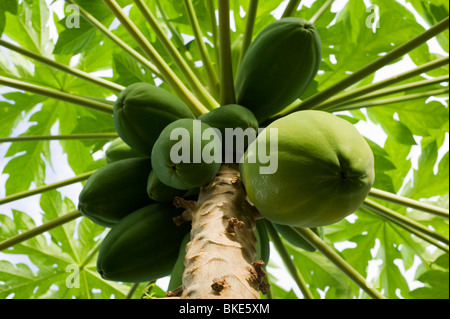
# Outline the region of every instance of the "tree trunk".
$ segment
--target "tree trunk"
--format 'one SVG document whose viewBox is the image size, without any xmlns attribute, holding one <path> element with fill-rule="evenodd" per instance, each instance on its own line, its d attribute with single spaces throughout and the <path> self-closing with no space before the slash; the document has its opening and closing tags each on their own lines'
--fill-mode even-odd
<svg viewBox="0 0 450 319">
<path fill-rule="evenodd" d="M 259 214 L 246 200 L 246 193 L 242 183 L 237 165 L 223 165 L 216 176 L 209 184 L 202 187 L 199 195 L 198 202 L 187 201 L 179 199 L 178 205 L 186 209 L 179 220 L 192 220 L 191 240 L 186 247 L 185 268 L 182 287 L 176 290 L 181 298 L 196 299 L 211 299 L 215 298 L 236 299 L 256 299 L 260 298 L 259 290 L 265 287 L 262 278 L 265 274 L 262 268 L 263 263 L 257 260 L 255 229 L 255 219 Z"/>
</svg>

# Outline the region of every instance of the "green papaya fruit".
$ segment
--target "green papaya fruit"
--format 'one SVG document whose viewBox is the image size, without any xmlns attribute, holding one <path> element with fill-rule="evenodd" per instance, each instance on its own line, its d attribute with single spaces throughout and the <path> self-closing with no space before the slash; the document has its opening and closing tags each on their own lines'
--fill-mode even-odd
<svg viewBox="0 0 450 319">
<path fill-rule="evenodd" d="M 263 260 L 264 264 L 264 267 L 266 267 L 269 261 L 270 257 L 270 242 L 268 234 L 263 220 L 256 220 L 255 235 L 257 239 L 257 259 L 259 260 Z"/>
<path fill-rule="evenodd" d="M 130 158 L 108 164 L 102 167 L 89 177 L 79 195 L 78 208 L 81 214 L 98 224 L 105 227 L 111 227 L 124 217 L 132 212 L 153 202 L 149 197 L 146 191 L 147 181 L 147 177 L 151 170 L 151 162 L 150 158 Z"/>
<path fill-rule="evenodd" d="M 127 144 L 120 138 L 116 138 L 107 149 L 105 152 L 105 158 L 108 164 L 117 161 L 130 158 L 144 157 L 148 157 L 140 152 L 139 152 L 132 148 Z"/>
<path fill-rule="evenodd" d="M 222 136 L 225 136 L 226 130 L 228 128 L 233 129 L 237 128 L 241 128 L 244 130 L 248 128 L 253 128 L 256 132 L 258 128 L 258 122 L 257 120 L 251 111 L 244 107 L 236 104 L 231 104 L 222 106 L 200 116 L 198 119 L 214 128 L 218 128 Z"/>
<path fill-rule="evenodd" d="M 170 275 L 170 280 L 168 286 L 168 291 L 170 291 L 182 286 L 182 281 L 183 275 L 185 268 L 184 261 L 186 254 L 186 247 L 187 245 L 190 241 L 190 232 L 188 232 L 183 239 L 183 240 L 180 245 L 178 257 L 176 261 L 172 271 Z"/>
<path fill-rule="evenodd" d="M 286 225 L 282 225 L 274 223 L 272 223 L 277 232 L 285 239 L 291 244 L 296 247 L 301 248 L 307 251 L 312 252 L 316 251 L 315 247 L 314 247 L 291 227 Z M 310 229 L 320 237 L 323 238 L 321 231 L 321 227 L 315 227 Z"/>
<path fill-rule="evenodd" d="M 327 112 L 310 110 L 295 112 L 271 123 L 249 147 L 240 166 L 240 171 L 248 196 L 251 201 L 265 218 L 275 223 L 298 227 L 313 227 L 329 225 L 337 222 L 356 211 L 365 199 L 374 182 L 374 157 L 370 146 L 352 124 L 345 120 Z M 266 158 L 261 158 L 256 149 L 263 146 L 268 152 L 270 170 L 261 174 L 261 169 L 267 169 Z"/>
<path fill-rule="evenodd" d="M 221 165 L 221 144 L 220 139 L 214 129 L 199 120 L 187 119 L 180 119 L 170 124 L 163 129 L 153 148 L 151 157 L 153 170 L 158 178 L 165 184 L 176 189 L 187 190 L 196 188 L 209 182 L 217 173 Z"/>
<path fill-rule="evenodd" d="M 315 28 L 310 22 L 300 18 L 288 17 L 279 20 L 270 24 L 259 33 L 249 47 L 240 66 L 235 85 L 237 104 L 245 106 L 252 111 L 260 123 L 277 113 L 300 97 L 314 79 L 320 67 L 322 52 L 320 37 Z"/>
<path fill-rule="evenodd" d="M 146 155 L 150 155 L 153 146 L 163 128 L 173 121 L 182 118 L 195 118 L 193 114 L 185 103 L 179 98 L 162 88 L 157 87 L 148 83 L 143 83 L 139 82 L 129 86 L 119 94 L 113 110 L 113 119 L 116 130 L 122 140 L 136 150 Z"/>
<path fill-rule="evenodd" d="M 105 280 L 128 282 L 143 282 L 155 280 L 170 274 L 176 261 L 181 242 L 190 229 L 190 225 L 186 223 L 180 226 L 176 226 L 172 219 L 181 213 L 172 204 L 153 203 L 134 212 L 125 217 L 111 229 L 104 239 L 100 246 L 97 261 L 97 271 Z"/>
<path fill-rule="evenodd" d="M 214 128 L 219 130 L 222 143 L 222 149 L 223 161 L 227 163 L 238 162 L 243 155 L 248 146 L 256 137 L 258 133 L 258 121 L 250 110 L 242 106 L 234 104 L 222 106 L 200 116 L 198 119 Z"/>
<path fill-rule="evenodd" d="M 147 192 L 150 198 L 155 201 L 165 203 L 172 203 L 175 197 L 181 197 L 188 192 L 185 190 L 181 190 L 173 188 L 162 183 L 156 175 L 152 169 L 148 177 L 147 188 Z"/>
</svg>

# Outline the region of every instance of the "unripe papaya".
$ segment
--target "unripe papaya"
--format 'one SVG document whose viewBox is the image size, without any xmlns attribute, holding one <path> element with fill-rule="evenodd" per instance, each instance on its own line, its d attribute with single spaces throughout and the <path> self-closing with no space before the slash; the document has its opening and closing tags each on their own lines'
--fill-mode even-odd
<svg viewBox="0 0 450 319">
<path fill-rule="evenodd" d="M 181 242 L 191 226 L 187 223 L 177 227 L 172 218 L 181 213 L 172 204 L 153 203 L 138 210 L 125 217 L 113 227 L 101 243 L 97 260 L 97 270 L 104 279 L 113 281 L 134 282 L 152 281 L 170 274 L 176 261 Z"/>
<path fill-rule="evenodd" d="M 315 247 L 314 247 L 291 227 L 286 225 L 282 225 L 274 223 L 272 223 L 274 227 L 281 236 L 285 239 L 291 244 L 296 247 L 301 248 L 307 251 L 312 252 L 316 251 Z M 323 238 L 320 226 L 310 229 L 320 237 Z"/>
<path fill-rule="evenodd" d="M 270 242 L 268 234 L 263 220 L 261 219 L 256 221 L 255 234 L 255 235 L 257 239 L 257 256 L 258 260 L 262 260 L 264 263 L 264 267 L 266 267 L 269 261 L 270 257 Z"/>
<path fill-rule="evenodd" d="M 181 197 L 188 192 L 185 190 L 181 190 L 173 188 L 162 183 L 156 175 L 152 169 L 148 177 L 147 188 L 147 192 L 150 198 L 155 201 L 165 203 L 172 203 L 175 197 Z"/>
<path fill-rule="evenodd" d="M 223 148 L 222 149 L 224 161 L 228 163 L 234 162 L 238 162 L 243 155 L 248 146 L 256 137 L 258 133 L 258 121 L 250 110 L 242 106 L 234 104 L 222 106 L 200 116 L 198 119 L 214 128 L 216 128 L 220 131 Z"/>
<path fill-rule="evenodd" d="M 301 18 L 287 17 L 270 24 L 259 33 L 249 47 L 241 64 L 235 83 L 237 103 L 248 108 L 253 112 L 260 123 L 277 113 L 300 97 L 313 80 L 320 67 L 322 51 L 320 38 L 314 26 L 309 22 Z"/>
<path fill-rule="evenodd" d="M 266 219 L 278 224 L 308 228 L 328 225 L 339 221 L 357 210 L 368 194 L 374 182 L 374 157 L 371 149 L 365 140 L 351 123 L 330 113 L 319 111 L 298 111 L 275 121 L 267 127 L 249 147 L 240 166 L 240 171 L 249 199 Z M 270 174 L 260 174 L 260 168 L 268 165 L 262 163 L 255 148 L 266 147 L 270 154 L 269 158 L 276 162 L 276 169 Z M 275 149 L 268 144 L 276 137 L 278 145 Z"/>
<path fill-rule="evenodd" d="M 98 169 L 94 174 L 89 177 L 79 195 L 79 199 L 78 208 L 81 214 L 98 224 L 105 227 L 111 227 L 118 222 L 124 217 L 132 212 L 153 202 L 149 197 L 146 191 L 147 181 L 147 177 L 151 170 L 151 162 L 150 158 L 131 158 L 111 163 Z"/>
<path fill-rule="evenodd" d="M 224 137 L 226 132 L 226 128 L 234 129 L 237 128 L 241 128 L 244 130 L 250 128 L 257 130 L 258 128 L 258 122 L 257 120 L 251 111 L 244 107 L 236 104 L 230 104 L 222 106 L 200 116 L 198 119 L 214 128 L 218 128 L 220 132 Z"/>
<path fill-rule="evenodd" d="M 168 291 L 170 291 L 182 286 L 182 281 L 183 275 L 185 268 L 184 261 L 186 254 L 186 247 L 187 245 L 190 241 L 190 232 L 188 232 L 183 239 L 183 240 L 180 245 L 179 252 L 178 256 L 172 271 L 170 275 L 170 280 L 168 286 Z"/>
<path fill-rule="evenodd" d="M 144 157 L 148 157 L 140 152 L 139 152 L 132 148 L 127 144 L 120 138 L 116 138 L 107 149 L 105 152 L 105 158 L 108 164 L 117 161 L 130 158 Z"/>
<path fill-rule="evenodd" d="M 138 82 L 129 86 L 119 94 L 117 100 L 114 105 L 114 111 L 113 115 L 114 123 L 117 132 L 124 142 L 136 150 L 146 155 L 150 155 L 153 146 L 163 128 L 173 121 L 182 118 L 195 118 L 193 114 L 185 103 L 179 98 L 162 88 L 157 87 L 148 83 L 142 83 Z"/>
<path fill-rule="evenodd" d="M 176 189 L 187 190 L 196 188 L 209 182 L 217 173 L 221 165 L 221 144 L 220 139 L 215 130 L 205 123 L 199 120 L 185 119 L 180 119 L 170 124 L 163 129 L 153 148 L 151 157 L 153 170 L 157 177 L 165 184 Z"/>
</svg>

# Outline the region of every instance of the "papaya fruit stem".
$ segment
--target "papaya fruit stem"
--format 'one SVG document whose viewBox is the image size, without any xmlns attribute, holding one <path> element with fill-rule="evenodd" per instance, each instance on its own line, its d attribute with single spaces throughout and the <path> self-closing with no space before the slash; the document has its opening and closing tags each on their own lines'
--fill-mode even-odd
<svg viewBox="0 0 450 319">
<path fill-rule="evenodd" d="M 242 184 L 231 184 L 235 177 L 239 178 L 239 170 L 237 165 L 222 165 L 216 177 L 209 183 L 201 187 L 196 209 L 192 214 L 191 240 L 186 247 L 186 255 L 184 261 L 185 269 L 183 275 L 183 293 L 181 298 L 197 298 L 201 299 L 212 298 L 233 298 L 256 299 L 260 298 L 259 291 L 260 281 L 252 263 L 257 259 L 256 244 L 256 238 L 254 234 L 255 222 L 249 206 L 245 201 L 246 193 Z M 243 227 L 233 234 L 227 231 L 229 220 L 234 220 Z"/>
</svg>

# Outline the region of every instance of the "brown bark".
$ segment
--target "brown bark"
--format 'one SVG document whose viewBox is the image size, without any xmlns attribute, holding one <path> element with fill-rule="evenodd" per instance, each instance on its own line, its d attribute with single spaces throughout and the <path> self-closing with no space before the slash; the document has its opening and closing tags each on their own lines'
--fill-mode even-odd
<svg viewBox="0 0 450 319">
<path fill-rule="evenodd" d="M 201 188 L 197 204 L 186 202 L 177 203 L 187 209 L 181 220 L 192 219 L 191 241 L 187 244 L 181 298 L 197 299 L 228 298 L 256 299 L 260 297 L 261 276 L 259 262 L 255 262 L 257 257 L 256 246 L 256 239 L 254 232 L 256 214 L 254 209 L 246 200 L 246 192 L 241 182 L 237 165 L 223 165 L 215 178 L 208 184 Z"/>
</svg>

